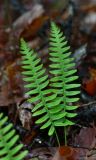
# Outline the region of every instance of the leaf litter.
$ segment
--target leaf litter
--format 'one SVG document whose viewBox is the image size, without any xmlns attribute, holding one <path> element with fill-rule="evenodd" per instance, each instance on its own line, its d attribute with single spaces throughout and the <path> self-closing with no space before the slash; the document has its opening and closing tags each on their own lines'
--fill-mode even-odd
<svg viewBox="0 0 96 160">
<path fill-rule="evenodd" d="M 4 16 L 7 12 L 7 11 L 3 9 L 5 4 L 0 2 L 0 8 L 1 12 L 0 17 L 0 111 L 2 111 L 9 116 L 10 120 L 13 122 L 15 127 L 20 135 L 21 139 L 21 143 L 24 143 L 25 147 L 29 149 L 29 154 L 26 160 L 92 160 L 96 159 L 96 105 L 96 55 L 95 57 L 96 49 L 96 6 L 93 1 L 85 2 L 87 1 L 81 2 L 80 0 L 68 1 L 66 4 L 64 0 L 62 0 L 60 4 L 53 0 L 41 1 L 31 2 L 31 0 L 29 4 L 28 0 L 24 1 L 22 4 L 15 0 L 17 5 L 17 9 L 12 0 L 12 4 L 7 6 L 8 7 L 8 17 Z M 58 150 L 55 138 L 47 136 L 46 131 L 40 131 L 38 126 L 34 124 L 35 119 L 31 117 L 31 110 L 35 104 L 30 105 L 25 103 L 26 95 L 24 95 L 24 90 L 21 74 L 19 47 L 19 39 L 23 37 L 27 40 L 30 46 L 34 48 L 39 52 L 39 56 L 43 59 L 44 66 L 47 67 L 47 71 L 49 74 L 49 69 L 48 52 L 47 48 L 48 46 L 48 42 L 47 38 L 49 34 L 49 23 L 51 19 L 55 21 L 61 27 L 65 34 L 72 48 L 73 57 L 75 57 L 76 61 L 76 65 L 82 86 L 81 87 L 81 93 L 80 97 L 79 108 L 77 109 L 78 115 L 74 120 L 76 124 L 75 126 L 68 129 L 68 142 L 69 148 L 65 147 L 60 147 L 62 148 Z M 61 135 L 62 130 L 58 131 Z"/>
</svg>

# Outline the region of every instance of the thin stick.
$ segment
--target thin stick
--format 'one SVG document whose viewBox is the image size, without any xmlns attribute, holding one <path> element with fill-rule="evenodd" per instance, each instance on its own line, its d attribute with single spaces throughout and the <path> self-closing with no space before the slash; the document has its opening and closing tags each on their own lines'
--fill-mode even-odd
<svg viewBox="0 0 96 160">
<path fill-rule="evenodd" d="M 84 104 L 77 106 L 80 107 L 86 107 L 93 104 L 96 104 L 96 101 L 94 101 Z"/>
</svg>

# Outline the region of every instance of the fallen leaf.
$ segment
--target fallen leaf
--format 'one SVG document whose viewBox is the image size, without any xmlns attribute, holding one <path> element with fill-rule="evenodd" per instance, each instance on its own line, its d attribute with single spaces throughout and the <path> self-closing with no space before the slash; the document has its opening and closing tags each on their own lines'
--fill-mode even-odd
<svg viewBox="0 0 96 160">
<path fill-rule="evenodd" d="M 52 160 L 77 160 L 77 157 L 75 155 L 77 152 L 77 150 L 68 146 L 61 146 L 57 151 L 55 155 Z M 79 156 L 79 155 L 78 154 L 78 156 Z"/>
<path fill-rule="evenodd" d="M 96 93 L 96 69 L 92 68 L 89 68 L 89 70 L 90 78 L 87 80 L 83 80 L 83 87 L 85 91 L 86 89 L 86 91 L 89 95 L 94 96 Z"/>
</svg>

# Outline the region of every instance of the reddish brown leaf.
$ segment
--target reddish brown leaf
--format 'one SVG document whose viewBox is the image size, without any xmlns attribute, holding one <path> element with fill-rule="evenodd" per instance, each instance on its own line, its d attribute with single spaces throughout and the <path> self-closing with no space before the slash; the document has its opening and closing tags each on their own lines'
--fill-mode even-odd
<svg viewBox="0 0 96 160">
<path fill-rule="evenodd" d="M 75 149 L 68 146 L 64 146 L 60 147 L 58 151 L 56 153 L 52 160 L 77 160 L 77 156 L 78 157 L 80 156 L 76 153 L 78 153 L 78 149 Z M 77 154 L 77 155 L 76 156 L 76 154 Z"/>
<path fill-rule="evenodd" d="M 84 80 L 83 84 L 83 88 L 86 90 L 89 95 L 94 96 L 96 93 L 96 69 L 92 68 L 89 68 L 90 78 L 89 80 Z"/>
</svg>

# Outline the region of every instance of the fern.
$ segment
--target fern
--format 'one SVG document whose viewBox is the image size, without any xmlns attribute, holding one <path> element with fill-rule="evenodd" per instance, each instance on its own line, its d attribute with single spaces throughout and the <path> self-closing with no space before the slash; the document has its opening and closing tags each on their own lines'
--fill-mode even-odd
<svg viewBox="0 0 96 160">
<path fill-rule="evenodd" d="M 53 21 L 51 24 L 51 25 L 50 44 L 50 59 L 52 63 L 50 66 L 50 72 L 53 76 L 50 81 L 52 81 L 51 82 L 50 86 L 58 90 L 57 91 L 58 96 L 56 97 L 62 97 L 62 101 L 60 105 L 59 105 L 65 113 L 64 120 L 64 125 L 66 122 L 66 126 L 73 125 L 74 123 L 67 119 L 75 117 L 77 115 L 76 113 L 72 113 L 72 110 L 74 110 L 78 107 L 77 106 L 71 105 L 68 104 L 78 101 L 78 97 L 77 99 L 76 95 L 80 93 L 80 91 L 75 89 L 81 85 L 79 84 L 74 84 L 73 82 L 78 79 L 78 76 L 76 76 L 73 74 L 77 72 L 77 70 L 73 68 L 75 66 L 74 59 L 75 58 L 70 57 L 71 55 L 70 48 L 67 44 L 66 38 L 65 38 L 63 34 Z M 76 97 L 74 98 L 73 98 L 74 96 Z"/>
<path fill-rule="evenodd" d="M 56 108 L 55 111 L 53 107 L 58 105 L 59 104 L 61 100 L 58 98 L 56 98 L 57 94 L 53 92 L 55 91 L 51 89 L 46 89 L 46 86 L 47 88 L 49 83 L 48 76 L 44 74 L 46 70 L 44 69 L 42 64 L 40 64 L 40 58 L 37 58 L 37 54 L 32 50 L 30 50 L 28 46 L 24 40 L 21 40 L 21 53 L 23 54 L 22 59 L 22 67 L 25 71 L 21 73 L 25 76 L 24 81 L 28 82 L 28 84 L 24 85 L 26 86 L 24 87 L 29 89 L 27 93 L 25 93 L 29 96 L 31 96 L 32 97 L 27 100 L 32 103 L 37 103 L 32 111 L 33 112 L 32 116 L 43 116 L 37 120 L 36 123 L 36 124 L 40 124 L 42 123 L 41 129 L 43 129 L 49 127 L 50 127 L 49 130 L 48 134 L 51 135 L 55 132 L 56 134 L 55 128 L 55 124 L 57 121 L 59 119 L 63 117 L 65 113 L 60 114 L 60 109 Z M 58 117 L 54 116 L 54 113 L 58 113 Z M 32 96 L 33 94 L 33 98 Z"/>
<path fill-rule="evenodd" d="M 16 145 L 17 141 L 18 141 L 19 137 L 18 135 L 15 135 L 15 130 L 13 129 L 13 125 L 11 124 L 7 124 L 8 117 L 3 117 L 3 113 L 0 113 L 0 160 L 21 160 L 26 156 L 28 152 L 26 151 L 21 152 L 20 150 L 22 149 L 23 145 L 21 144 Z"/>
<path fill-rule="evenodd" d="M 24 76 L 23 80 L 28 83 L 24 85 L 28 90 L 26 94 L 29 96 L 28 100 L 30 103 L 34 103 L 36 104 L 32 111 L 32 115 L 35 116 L 39 116 L 39 119 L 35 121 L 38 124 L 42 124 L 41 129 L 49 128 L 48 134 L 52 136 L 55 131 L 55 133 L 57 137 L 56 128 L 58 126 L 67 126 L 75 124 L 68 118 L 76 117 L 76 113 L 72 113 L 72 111 L 76 109 L 78 107 L 74 105 L 69 105 L 69 104 L 77 101 L 79 99 L 75 97 L 81 92 L 75 89 L 81 85 L 77 84 L 71 83 L 78 79 L 78 76 L 74 76 L 74 74 L 77 70 L 72 68 L 76 65 L 73 61 L 74 59 L 70 57 L 71 53 L 72 52 L 69 52 L 70 47 L 68 45 L 67 47 L 67 42 L 64 37 L 62 32 L 60 30 L 56 25 L 56 24 L 52 22 L 51 25 L 50 49 L 50 50 L 50 59 L 52 63 L 50 66 L 50 73 L 51 73 L 53 77 L 49 80 L 47 74 L 46 76 L 46 71 L 41 63 L 41 59 L 39 58 L 38 57 L 34 50 L 31 50 L 23 39 L 21 41 L 21 49 L 22 59 L 21 64 L 22 62 L 22 67 L 24 70 L 22 73 Z M 48 89 L 50 85 L 51 89 Z M 59 144 L 59 139 L 58 142 Z"/>
</svg>

